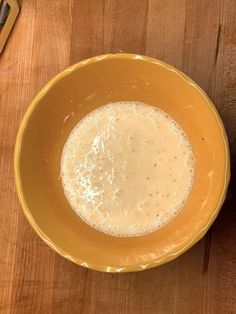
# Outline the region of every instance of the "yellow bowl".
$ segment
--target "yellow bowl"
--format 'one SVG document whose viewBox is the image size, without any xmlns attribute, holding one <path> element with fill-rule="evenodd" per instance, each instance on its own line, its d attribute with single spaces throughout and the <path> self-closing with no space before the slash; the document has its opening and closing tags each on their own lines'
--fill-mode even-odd
<svg viewBox="0 0 236 314">
<path fill-rule="evenodd" d="M 221 120 L 214 106 L 204 92 L 188 77 L 171 66 L 152 58 L 131 54 L 109 54 L 91 58 L 75 64 L 56 76 L 43 88 L 32 102 L 21 123 L 16 142 L 14 160 L 15 181 L 20 202 L 28 221 L 41 238 L 54 250 L 66 258 L 82 266 L 105 272 L 125 272 L 142 270 L 165 263 L 177 257 L 198 241 L 206 232 L 215 219 L 224 200 L 230 175 L 229 151 L 226 134 Z M 107 103 L 122 100 L 138 100 L 160 108 L 170 114 L 184 129 L 191 143 L 196 161 L 196 169 L 193 187 L 189 197 L 181 213 L 171 222 L 161 229 L 146 236 L 129 238 L 112 237 L 95 230 L 82 221 L 70 207 L 64 195 L 60 180 L 60 159 L 63 146 L 70 132 L 77 122 L 92 110 Z"/>
</svg>

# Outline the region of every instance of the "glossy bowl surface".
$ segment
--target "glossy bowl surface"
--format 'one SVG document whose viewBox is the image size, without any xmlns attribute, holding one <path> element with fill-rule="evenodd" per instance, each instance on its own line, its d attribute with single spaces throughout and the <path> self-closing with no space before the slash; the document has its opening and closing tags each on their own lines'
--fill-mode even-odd
<svg viewBox="0 0 236 314">
<path fill-rule="evenodd" d="M 53 249 L 66 258 L 82 266 L 105 272 L 125 272 L 142 270 L 168 262 L 183 253 L 199 240 L 206 232 L 215 219 L 225 198 L 230 172 L 228 142 L 222 122 L 214 106 L 204 92 L 188 77 L 176 69 L 162 62 L 152 58 L 133 54 L 109 54 L 95 57 L 82 61 L 63 71 L 46 84 L 32 102 L 25 115 L 20 126 L 15 146 L 14 167 L 16 186 L 19 199 L 26 217 L 39 236 Z M 170 114 L 184 129 L 191 143 L 196 161 L 195 177 L 192 190 L 182 212 L 171 222 L 161 229 L 143 237 L 123 238 L 109 236 L 90 227 L 79 218 L 70 207 L 64 195 L 60 179 L 60 159 L 63 146 L 70 132 L 80 119 L 96 108 L 111 102 L 123 100 L 138 100 L 160 108 Z"/>
</svg>

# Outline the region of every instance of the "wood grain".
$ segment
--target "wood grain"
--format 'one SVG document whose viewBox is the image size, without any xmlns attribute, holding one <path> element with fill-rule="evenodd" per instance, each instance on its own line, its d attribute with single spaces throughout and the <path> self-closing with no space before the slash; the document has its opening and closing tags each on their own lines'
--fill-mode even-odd
<svg viewBox="0 0 236 314">
<path fill-rule="evenodd" d="M 0 59 L 0 268 L 0 313 L 100 313 L 195 314 L 236 314 L 236 219 L 234 191 L 236 185 L 232 182 L 227 200 L 219 216 L 207 236 L 190 250 L 176 260 L 158 268 L 139 273 L 121 274 L 104 274 L 78 267 L 56 254 L 43 243 L 32 230 L 22 213 L 15 192 L 12 168 L 12 161 L 15 138 L 20 120 L 33 97 L 50 78 L 68 66 L 84 58 L 108 52 L 132 52 L 150 55 L 176 66 L 194 79 L 210 96 L 218 108 L 226 127 L 231 148 L 232 174 L 234 178 L 236 166 L 236 0 L 128 0 L 64 0 L 20 0 L 21 12 L 10 38 Z"/>
</svg>

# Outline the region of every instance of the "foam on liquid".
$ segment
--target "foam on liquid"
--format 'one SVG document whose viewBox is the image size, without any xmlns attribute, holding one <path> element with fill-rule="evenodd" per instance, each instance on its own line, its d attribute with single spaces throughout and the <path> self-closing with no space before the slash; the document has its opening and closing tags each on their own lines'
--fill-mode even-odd
<svg viewBox="0 0 236 314">
<path fill-rule="evenodd" d="M 161 228 L 173 219 L 182 209 L 191 190 L 194 173 L 194 158 L 190 144 L 182 128 L 165 112 L 140 102 L 126 101 L 106 105 L 92 112 L 79 122 L 71 132 L 63 149 L 61 161 L 61 176 L 64 192 L 71 206 L 80 217 L 91 226 L 105 233 L 116 236 L 140 236 Z"/>
</svg>

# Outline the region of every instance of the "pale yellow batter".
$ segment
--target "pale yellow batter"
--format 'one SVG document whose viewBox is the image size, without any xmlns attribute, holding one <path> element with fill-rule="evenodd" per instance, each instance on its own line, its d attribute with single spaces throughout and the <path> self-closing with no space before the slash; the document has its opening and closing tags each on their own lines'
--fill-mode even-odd
<svg viewBox="0 0 236 314">
<path fill-rule="evenodd" d="M 190 144 L 183 130 L 169 115 L 160 110 L 140 102 L 117 102 L 105 106 L 94 111 L 77 124 L 71 133 L 64 147 L 61 160 L 61 177 L 65 194 L 71 206 L 82 219 L 91 226 L 105 233 L 116 236 L 136 236 L 143 235 L 161 228 L 173 219 L 182 209 L 191 189 L 194 175 L 194 158 Z"/>
</svg>

